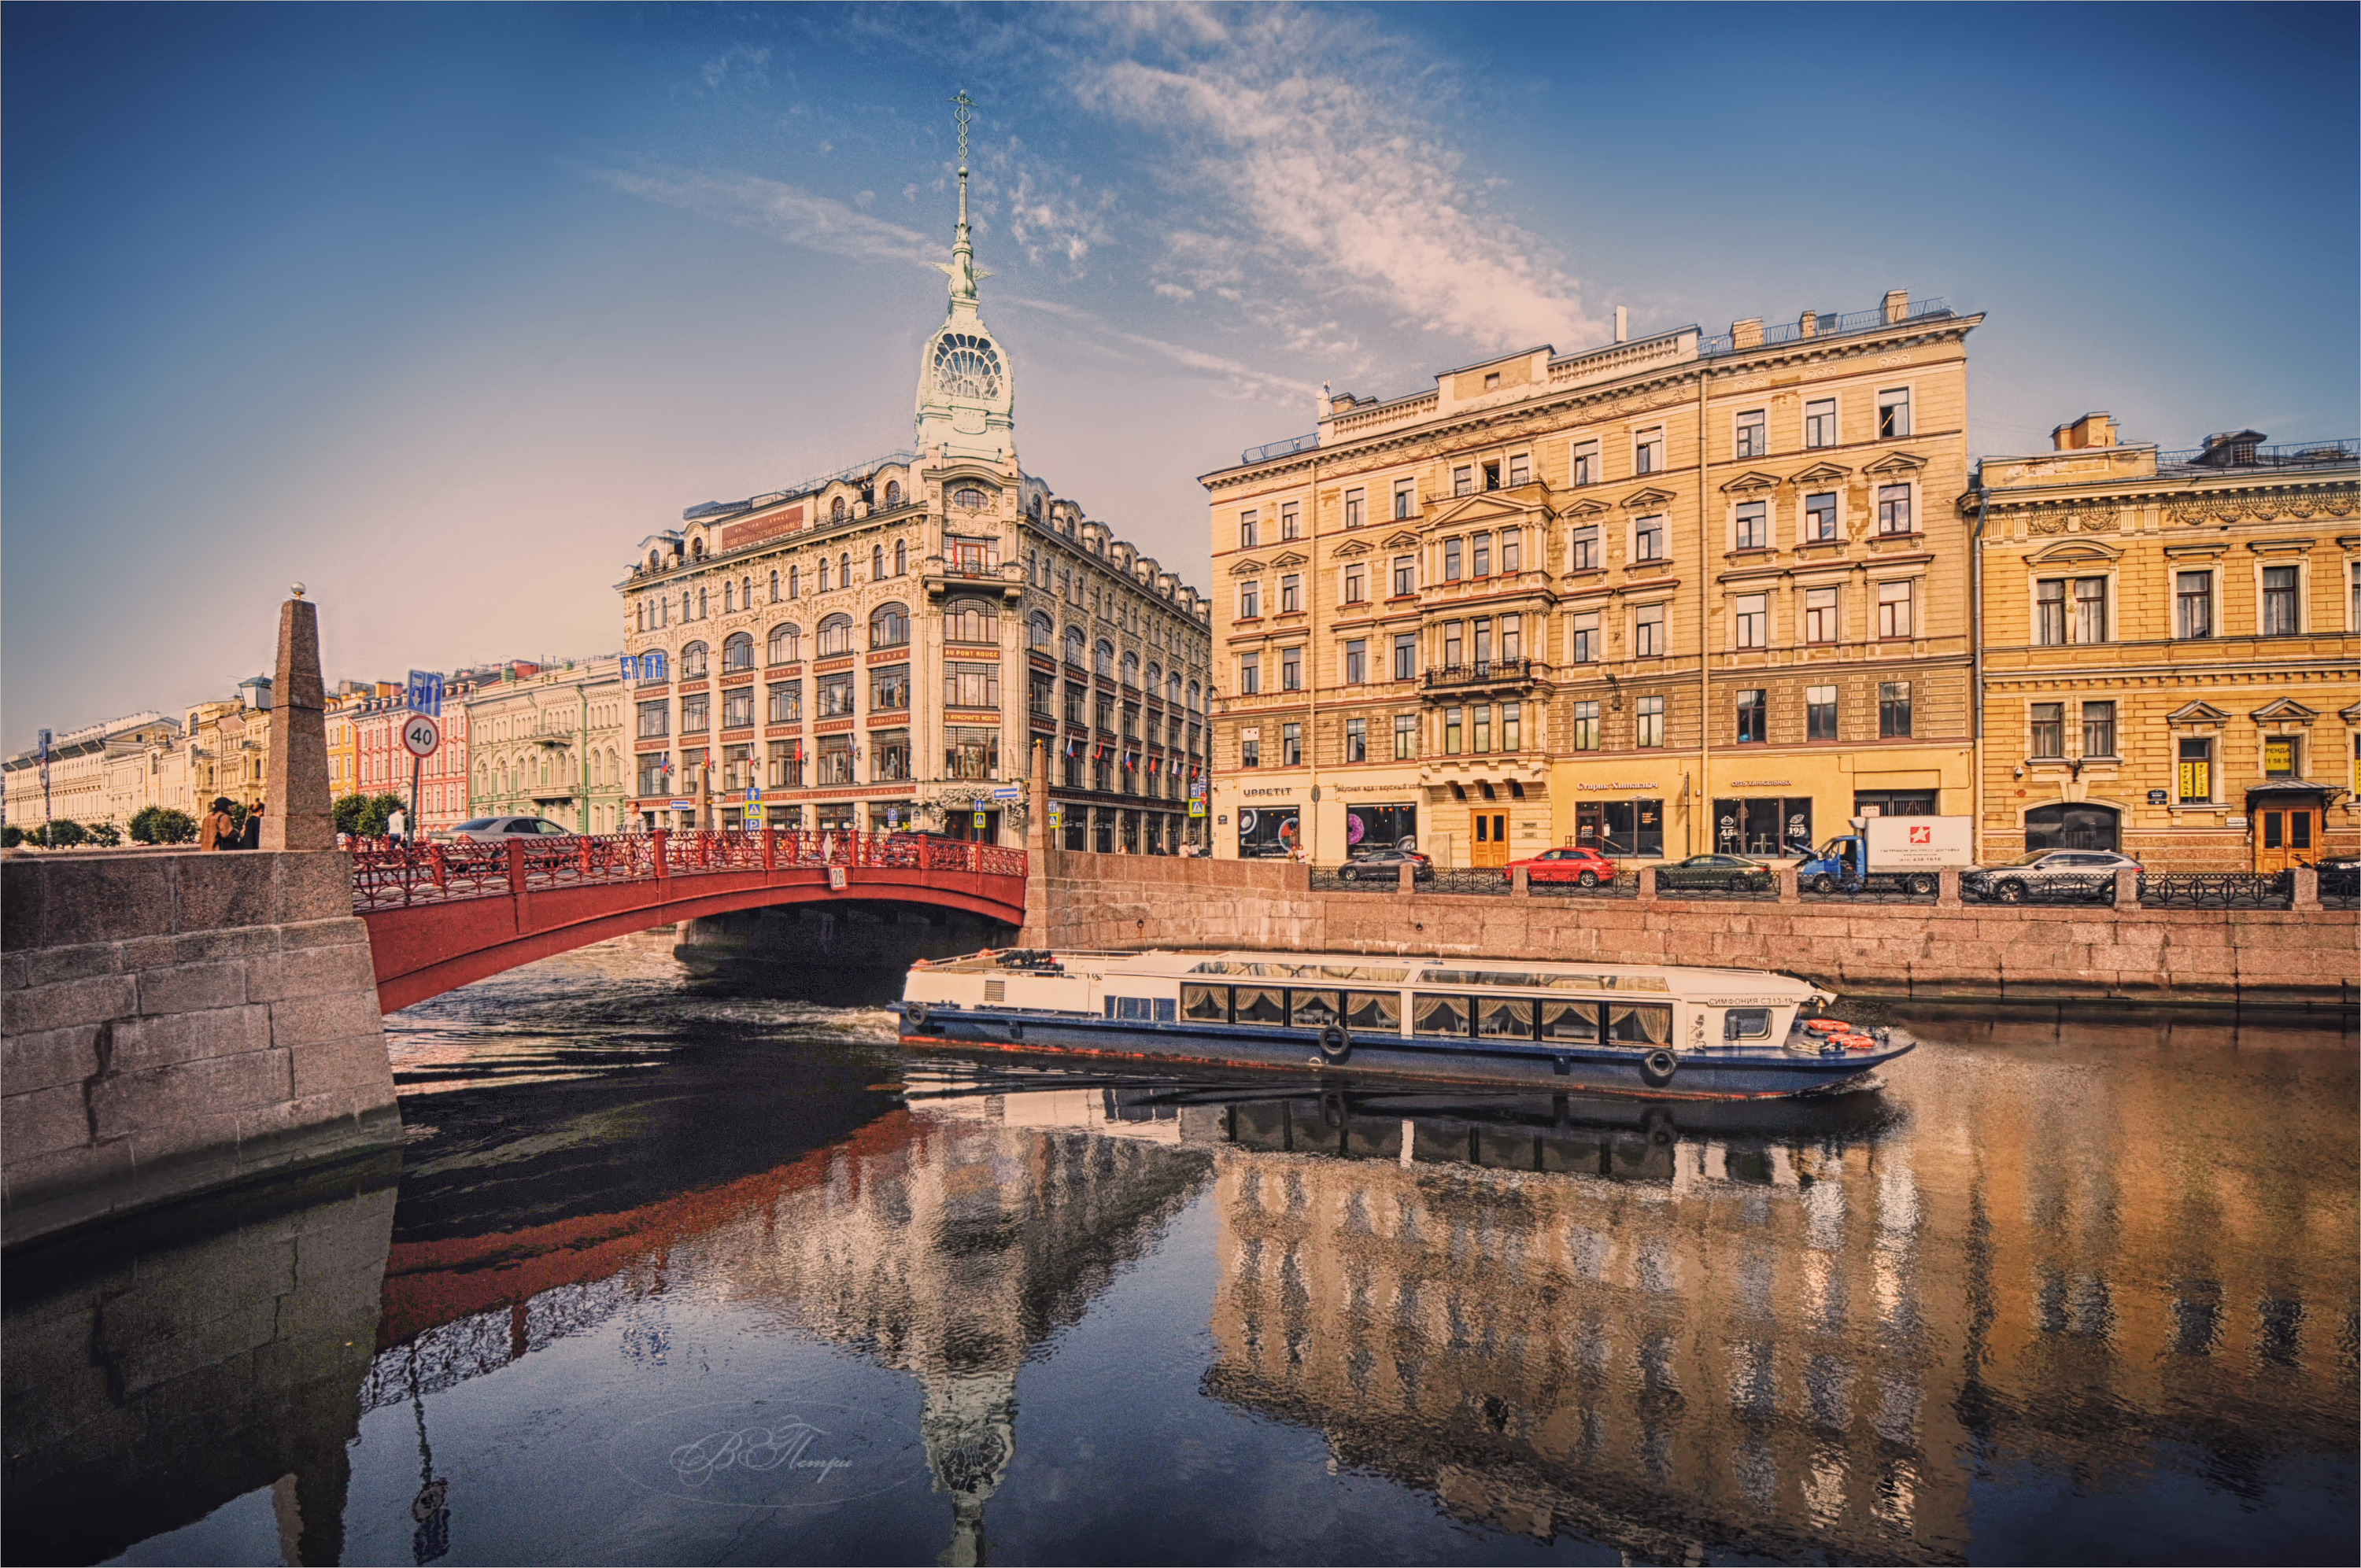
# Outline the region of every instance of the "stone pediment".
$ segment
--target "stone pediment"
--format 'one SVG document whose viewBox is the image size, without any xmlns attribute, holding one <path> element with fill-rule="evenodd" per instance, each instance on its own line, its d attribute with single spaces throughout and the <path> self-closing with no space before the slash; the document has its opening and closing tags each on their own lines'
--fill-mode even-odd
<svg viewBox="0 0 2361 1568">
<path fill-rule="evenodd" d="M 2230 715 L 2202 700 L 2192 700 L 2167 716 L 2167 722 L 2171 725 L 2218 724 L 2227 722 Z"/>
<path fill-rule="evenodd" d="M 1332 554 L 1338 558 L 1352 558 L 1369 554 L 1373 548 L 1366 539 L 1354 539 L 1337 546 Z"/>
<path fill-rule="evenodd" d="M 1620 504 L 1625 510 L 1643 510 L 1663 505 L 1675 499 L 1675 493 L 1656 487 L 1649 487 L 1624 498 Z"/>
<path fill-rule="evenodd" d="M 1252 559 L 1239 561 L 1231 569 L 1231 576 L 1241 576 L 1261 573 L 1267 569 L 1265 564 Z"/>
<path fill-rule="evenodd" d="M 1305 564 L 1309 557 L 1298 552 L 1290 551 L 1279 555 L 1271 564 L 1274 568 L 1283 569 L 1300 566 Z"/>
<path fill-rule="evenodd" d="M 1754 470 L 1750 470 L 1736 477 L 1720 487 L 1723 491 L 1733 493 L 1775 489 L 1781 482 L 1775 476 Z"/>
<path fill-rule="evenodd" d="M 1383 542 L 1385 546 L 1389 549 L 1415 548 L 1421 542 L 1417 533 L 1408 530 L 1401 530 L 1389 536 Z"/>
<path fill-rule="evenodd" d="M 1587 498 L 1565 509 L 1562 515 L 1567 518 L 1580 520 L 1591 518 L 1611 511 L 1611 508 L 1595 498 Z"/>
<path fill-rule="evenodd" d="M 2122 551 L 2116 547 L 2085 539 L 2076 539 L 2049 545 L 2026 556 L 2027 565 L 2041 565 L 2099 562 L 2113 562 L 2120 557 Z"/>
<path fill-rule="evenodd" d="M 2349 725 L 2361 726 L 2361 699 L 2339 711 L 2338 718 Z"/>
<path fill-rule="evenodd" d="M 1807 468 L 1791 477 L 1790 483 L 1799 486 L 1833 484 L 1850 477 L 1851 470 L 1844 466 L 1831 463 L 1823 462 Z"/>
<path fill-rule="evenodd" d="M 1895 452 L 1864 466 L 1863 473 L 1884 476 L 1912 473 L 1926 466 L 1926 460 L 1909 453 Z"/>
<path fill-rule="evenodd" d="M 2291 698 L 2281 698 L 2252 712 L 2249 717 L 2257 723 L 2307 724 L 2319 716 L 2317 711 Z"/>
<path fill-rule="evenodd" d="M 1430 526 L 1457 527 L 1493 521 L 1522 521 L 1533 509 L 1510 500 L 1501 494 L 1493 492 L 1478 492 L 1467 496 L 1455 498 L 1444 503 L 1430 521 Z"/>
</svg>

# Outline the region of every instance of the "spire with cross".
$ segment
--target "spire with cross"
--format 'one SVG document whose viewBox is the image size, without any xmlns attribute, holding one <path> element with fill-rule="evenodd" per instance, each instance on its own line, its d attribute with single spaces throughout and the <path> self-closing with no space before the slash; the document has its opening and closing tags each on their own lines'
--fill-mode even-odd
<svg viewBox="0 0 2361 1568">
<path fill-rule="evenodd" d="M 1013 461 L 1013 399 L 1005 355 L 982 319 L 977 284 L 993 274 L 975 269 L 968 203 L 969 144 L 974 103 L 962 89 L 950 99 L 959 137 L 959 214 L 950 259 L 936 265 L 950 278 L 947 320 L 928 345 L 920 379 L 917 411 L 917 443 L 923 449 Z"/>
</svg>

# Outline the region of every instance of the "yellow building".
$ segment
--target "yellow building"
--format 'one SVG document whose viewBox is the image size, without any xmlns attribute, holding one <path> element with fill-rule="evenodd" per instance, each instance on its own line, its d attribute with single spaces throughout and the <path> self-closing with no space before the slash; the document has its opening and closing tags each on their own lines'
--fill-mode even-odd
<svg viewBox="0 0 2361 1568">
<path fill-rule="evenodd" d="M 358 792 L 358 754 L 353 717 L 367 698 L 376 693 L 376 686 L 363 683 L 344 682 L 325 704 L 324 721 L 326 752 L 332 801 Z"/>
<path fill-rule="evenodd" d="M 2117 849 L 2161 870 L 2275 870 L 2356 849 L 2355 790 L 2361 787 L 2361 442 L 2270 444 L 2254 430 L 2213 435 L 2197 451 L 2160 454 L 2153 444 L 2122 442 L 2109 415 L 2095 411 L 2057 430 L 2051 453 L 1983 458 L 1961 511 L 1979 532 L 1983 714 L 1982 837 L 1986 857 L 2056 846 Z"/>
<path fill-rule="evenodd" d="M 1443 865 L 1496 865 L 1565 842 L 1653 859 L 1720 849 L 1775 856 L 1788 841 L 1825 839 L 1860 814 L 1968 813 L 1973 794 L 1966 524 L 1949 503 L 1967 484 L 1965 337 L 1983 319 L 1893 291 L 1873 310 L 1705 334 L 1694 326 L 1625 341 L 1571 356 L 1539 348 L 1438 375 L 1433 389 L 1389 400 L 1333 396 L 1314 434 L 1246 453 L 1241 466 L 1208 475 L 1215 574 L 1215 849 L 1223 856 L 1281 853 L 1299 845 L 1323 864 L 1366 844 L 1417 841 Z"/>
</svg>

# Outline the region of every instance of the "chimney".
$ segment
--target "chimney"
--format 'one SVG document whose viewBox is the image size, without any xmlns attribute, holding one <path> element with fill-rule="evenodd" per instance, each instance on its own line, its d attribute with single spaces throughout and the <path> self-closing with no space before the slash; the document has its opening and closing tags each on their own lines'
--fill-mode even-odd
<svg viewBox="0 0 2361 1568">
<path fill-rule="evenodd" d="M 1810 338 L 1816 336 L 1817 317 L 1815 312 L 1807 309 L 1801 313 L 1798 324 L 1799 335 L 1805 338 Z"/>
<path fill-rule="evenodd" d="M 1733 322 L 1730 329 L 1733 349 L 1742 349 L 1761 346 L 1763 340 L 1763 322 L 1760 317 Z"/>
<path fill-rule="evenodd" d="M 1614 310 L 1614 342 L 1620 344 L 1628 341 L 1628 314 L 1626 307 L 1619 305 Z"/>
<path fill-rule="evenodd" d="M 2062 451 L 2114 446 L 2116 443 L 2116 433 L 2110 413 L 2097 410 L 2053 429 L 2053 443 L 2056 450 Z"/>
<path fill-rule="evenodd" d="M 1882 302 L 1883 317 L 1888 323 L 1897 323 L 1906 319 L 1908 308 L 1908 296 L 1906 291 L 1895 290 L 1885 292 Z"/>
</svg>

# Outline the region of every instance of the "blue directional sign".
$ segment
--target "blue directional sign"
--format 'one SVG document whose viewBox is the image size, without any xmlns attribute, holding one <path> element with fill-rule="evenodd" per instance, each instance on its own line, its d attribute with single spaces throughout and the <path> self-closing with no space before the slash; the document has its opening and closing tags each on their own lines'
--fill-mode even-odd
<svg viewBox="0 0 2361 1568">
<path fill-rule="evenodd" d="M 439 673 L 412 670 L 409 673 L 407 699 L 409 707 L 414 712 L 423 713 L 431 718 L 440 718 L 444 694 L 444 678 Z"/>
</svg>

